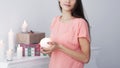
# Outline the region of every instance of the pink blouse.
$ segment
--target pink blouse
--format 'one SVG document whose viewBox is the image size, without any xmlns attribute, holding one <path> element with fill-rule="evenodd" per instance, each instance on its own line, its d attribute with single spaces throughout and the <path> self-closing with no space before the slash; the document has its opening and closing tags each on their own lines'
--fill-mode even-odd
<svg viewBox="0 0 120 68">
<path fill-rule="evenodd" d="M 81 18 L 77 18 L 73 19 L 68 23 L 64 23 L 60 22 L 60 16 L 58 16 L 54 18 L 51 25 L 50 30 L 51 28 L 51 34 L 50 36 L 53 41 L 63 45 L 68 48 L 73 50 L 76 51 L 76 52 L 81 50 L 80 47 L 80 43 L 79 45 L 78 39 L 79 37 L 83 37 L 87 39 L 89 41 L 90 41 L 88 28 L 87 24 L 85 20 Z M 56 51 L 52 52 L 50 59 L 50 61 L 49 68 L 83 68 L 84 64 L 81 62 L 74 59 L 68 55 L 58 50 L 54 50 Z"/>
</svg>

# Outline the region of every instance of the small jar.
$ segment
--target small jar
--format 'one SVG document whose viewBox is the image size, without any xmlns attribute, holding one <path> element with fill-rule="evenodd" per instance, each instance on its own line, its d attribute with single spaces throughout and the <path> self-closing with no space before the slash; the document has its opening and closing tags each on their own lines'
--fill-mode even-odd
<svg viewBox="0 0 120 68">
<path fill-rule="evenodd" d="M 13 59 L 13 52 L 10 48 L 7 52 L 7 60 L 10 61 Z"/>
</svg>

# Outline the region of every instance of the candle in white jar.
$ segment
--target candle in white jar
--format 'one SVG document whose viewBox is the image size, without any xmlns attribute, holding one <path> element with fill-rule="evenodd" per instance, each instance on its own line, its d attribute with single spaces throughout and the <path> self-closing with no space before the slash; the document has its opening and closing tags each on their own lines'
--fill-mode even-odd
<svg viewBox="0 0 120 68">
<path fill-rule="evenodd" d="M 12 49 L 14 52 L 15 47 L 14 34 L 14 33 L 11 28 L 8 34 L 8 41 L 9 49 Z"/>
<path fill-rule="evenodd" d="M 49 42 L 51 42 L 53 41 L 49 38 L 45 37 L 46 38 L 41 39 L 40 43 L 39 43 L 41 47 L 47 48 L 51 46 L 47 43 Z"/>
<path fill-rule="evenodd" d="M 0 40 L 0 59 L 3 59 L 5 56 L 5 48 L 4 44 L 2 40 Z"/>
<path fill-rule="evenodd" d="M 22 32 L 27 32 L 28 30 L 28 25 L 26 21 L 27 20 L 24 20 L 24 24 L 23 22 L 21 29 L 22 27 Z"/>
<path fill-rule="evenodd" d="M 10 61 L 13 59 L 13 52 L 10 48 L 7 52 L 7 60 Z"/>
</svg>

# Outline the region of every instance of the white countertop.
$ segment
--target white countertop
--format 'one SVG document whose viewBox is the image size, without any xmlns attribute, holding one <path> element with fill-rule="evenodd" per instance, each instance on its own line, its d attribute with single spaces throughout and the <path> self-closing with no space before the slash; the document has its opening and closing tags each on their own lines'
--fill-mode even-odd
<svg viewBox="0 0 120 68">
<path fill-rule="evenodd" d="M 19 59 L 15 58 L 11 61 L 4 60 L 0 60 L 0 68 L 48 68 L 49 61 L 49 57 L 47 56 L 37 56 L 33 57 L 24 57 Z"/>
</svg>

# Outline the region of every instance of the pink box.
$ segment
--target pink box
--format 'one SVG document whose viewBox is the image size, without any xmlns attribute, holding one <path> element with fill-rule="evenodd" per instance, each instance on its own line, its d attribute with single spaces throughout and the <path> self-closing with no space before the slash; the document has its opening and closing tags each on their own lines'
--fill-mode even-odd
<svg viewBox="0 0 120 68">
<path fill-rule="evenodd" d="M 20 44 L 21 47 L 23 47 L 23 56 L 40 56 L 40 45 L 38 44 Z"/>
</svg>

